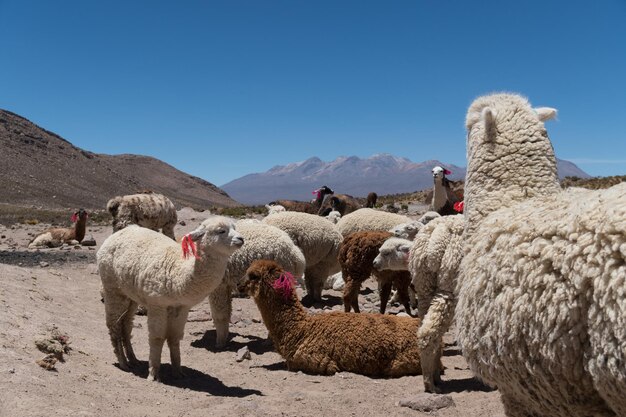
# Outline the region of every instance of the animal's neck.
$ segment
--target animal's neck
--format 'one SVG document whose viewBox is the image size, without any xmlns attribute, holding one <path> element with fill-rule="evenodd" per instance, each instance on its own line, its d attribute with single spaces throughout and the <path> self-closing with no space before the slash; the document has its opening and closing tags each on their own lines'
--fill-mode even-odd
<svg viewBox="0 0 626 417">
<path fill-rule="evenodd" d="M 302 336 L 296 331 L 300 328 L 297 324 L 307 320 L 308 314 L 304 309 L 294 294 L 291 302 L 285 302 L 277 299 L 265 300 L 263 296 L 255 298 L 256 303 L 271 337 L 281 349 L 288 346 L 293 347 L 297 347 L 297 340 Z M 282 350 L 279 352 L 284 356 L 289 356 L 294 353 Z"/>
<path fill-rule="evenodd" d="M 204 294 L 202 298 L 215 289 L 220 283 L 225 271 L 228 260 L 228 256 L 222 256 L 211 254 L 200 253 L 199 247 L 199 254 L 200 258 L 196 259 L 191 262 L 188 261 L 188 279 L 180 283 L 179 292 L 186 294 L 199 295 Z"/>
<path fill-rule="evenodd" d="M 501 208 L 512 206 L 520 202 L 534 197 L 552 195 L 561 191 L 557 175 L 556 160 L 550 143 L 546 140 L 542 143 L 536 143 L 534 149 L 526 150 L 523 157 L 527 164 L 522 164 L 515 160 L 509 164 L 503 165 L 503 161 L 511 160 L 514 158 L 494 157 L 493 152 L 484 151 L 489 144 L 483 144 L 480 151 L 475 151 L 475 156 L 468 152 L 468 166 L 464 192 L 466 228 L 464 233 L 471 234 L 477 228 L 482 220 L 492 212 Z"/>
<path fill-rule="evenodd" d="M 435 179 L 434 184 L 433 197 L 432 202 L 433 210 L 438 211 L 444 206 L 448 199 L 448 194 L 447 196 L 446 188 L 444 185 L 444 179 L 443 178 L 439 179 Z"/>
<path fill-rule="evenodd" d="M 75 239 L 80 242 L 83 240 L 86 232 L 86 219 L 79 219 L 75 224 L 74 228 L 75 234 Z"/>
</svg>

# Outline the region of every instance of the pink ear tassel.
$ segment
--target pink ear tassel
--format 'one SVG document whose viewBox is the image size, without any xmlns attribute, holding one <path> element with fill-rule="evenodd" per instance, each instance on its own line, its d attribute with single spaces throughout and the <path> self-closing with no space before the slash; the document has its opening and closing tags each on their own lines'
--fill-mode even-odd
<svg viewBox="0 0 626 417">
<path fill-rule="evenodd" d="M 272 285 L 275 291 L 282 294 L 286 302 L 291 298 L 293 291 L 295 283 L 295 279 L 291 273 L 285 272 L 276 279 Z"/>
<path fill-rule="evenodd" d="M 181 240 L 181 245 L 183 254 L 182 255 L 184 259 L 188 259 L 191 253 L 197 259 L 201 258 L 197 255 L 197 253 L 196 246 L 194 241 L 191 238 L 189 234 L 183 236 Z"/>
<path fill-rule="evenodd" d="M 463 213 L 464 209 L 464 201 L 459 201 L 461 202 L 455 202 L 453 206 L 453 208 L 456 212 L 461 213 Z"/>
<path fill-rule="evenodd" d="M 78 217 L 77 213 L 74 213 L 71 217 L 71 222 L 73 222 L 74 223 L 78 221 Z"/>
<path fill-rule="evenodd" d="M 452 173 L 452 172 L 446 169 L 444 169 L 444 174 L 447 175 L 451 175 Z"/>
<path fill-rule="evenodd" d="M 313 193 L 316 197 L 316 199 L 319 199 L 321 194 L 321 191 L 319 189 L 315 189 L 317 190 L 312 191 L 312 195 Z"/>
</svg>

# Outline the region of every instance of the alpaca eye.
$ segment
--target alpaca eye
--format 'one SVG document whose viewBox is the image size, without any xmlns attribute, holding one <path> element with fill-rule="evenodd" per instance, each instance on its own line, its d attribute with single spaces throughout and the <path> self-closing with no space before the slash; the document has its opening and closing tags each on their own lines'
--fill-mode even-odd
<svg viewBox="0 0 626 417">
<path fill-rule="evenodd" d="M 218 232 L 219 234 L 223 234 L 226 233 L 226 230 L 219 230 Z"/>
</svg>

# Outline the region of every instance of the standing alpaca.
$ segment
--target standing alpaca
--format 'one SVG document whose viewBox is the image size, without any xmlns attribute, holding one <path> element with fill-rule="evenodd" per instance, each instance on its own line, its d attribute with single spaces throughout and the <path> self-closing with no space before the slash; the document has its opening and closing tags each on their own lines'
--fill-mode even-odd
<svg viewBox="0 0 626 417">
<path fill-rule="evenodd" d="M 411 271 L 412 285 L 416 295 L 418 308 L 418 315 L 423 321 L 418 333 L 421 349 L 421 359 L 426 392 L 439 392 L 437 385 L 441 382 L 440 375 L 442 369 L 440 358 L 442 350 L 442 337 L 452 324 L 456 299 L 454 295 L 460 263 L 463 257 L 463 239 L 464 219 L 462 215 L 437 217 L 425 225 L 416 235 L 413 241 L 396 237 L 388 239 L 380 248 L 379 253 L 373 263 L 376 269 L 382 270 Z"/>
<path fill-rule="evenodd" d="M 81 208 L 71 216 L 71 220 L 74 224 L 74 227 L 68 228 L 51 228 L 44 231 L 30 242 L 28 247 L 32 249 L 46 247 L 56 247 L 60 246 L 64 243 L 70 243 L 73 241 L 82 242 L 86 232 L 86 224 L 88 217 L 88 212 Z"/>
<path fill-rule="evenodd" d="M 487 383 L 500 389 L 507 417 L 538 416 L 626 416 L 626 280 L 626 183 L 601 191 L 563 191 L 558 183 L 556 159 L 543 122 L 553 117 L 556 110 L 545 108 L 533 109 L 525 98 L 510 94 L 496 94 L 476 99 L 469 108 L 466 121 L 468 166 L 465 193 L 465 254 L 460 269 L 456 317 L 459 345 L 472 371 Z"/>
<path fill-rule="evenodd" d="M 415 375 L 421 372 L 417 333 L 420 323 L 419 319 L 375 314 L 355 314 L 336 312 L 317 314 L 309 314 L 299 302 L 293 285 L 293 278 L 273 261 L 257 260 L 248 269 L 245 281 L 240 286 L 240 290 L 245 291 L 254 299 L 276 349 L 285 360 L 290 371 L 302 371 L 307 373 L 329 375 L 343 371 L 372 376 L 398 377 L 406 375 Z"/>
<path fill-rule="evenodd" d="M 324 284 L 328 276 L 340 271 L 340 267 L 337 256 L 342 239 L 342 235 L 337 231 L 334 225 L 323 217 L 306 213 L 292 212 L 288 211 L 271 215 L 264 218 L 262 222 L 276 227 L 286 232 L 294 243 L 301 249 L 306 259 L 305 282 L 307 294 L 303 300 L 306 304 L 322 301 L 322 292 Z"/>
<path fill-rule="evenodd" d="M 377 193 L 373 192 L 371 192 L 367 195 L 366 206 L 364 207 L 369 208 L 374 208 L 376 204 L 378 196 Z"/>
<path fill-rule="evenodd" d="M 411 314 L 409 295 L 409 289 L 411 277 L 408 271 L 374 270 L 373 262 L 377 255 L 380 247 L 387 239 L 393 236 L 390 232 L 368 231 L 359 231 L 346 237 L 340 247 L 338 258 L 341 265 L 342 273 L 345 284 L 343 291 L 343 299 L 345 312 L 350 312 L 351 308 L 359 314 L 358 296 L 362 283 L 373 274 L 379 284 L 380 296 L 380 313 L 384 315 L 393 284 L 398 290 L 399 298 L 405 309 L 406 313 Z"/>
<path fill-rule="evenodd" d="M 136 224 L 157 231 L 162 228 L 162 233 L 174 240 L 175 240 L 174 229 L 177 223 L 177 213 L 174 205 L 168 198 L 163 195 L 150 192 L 143 192 L 138 194 L 118 196 L 108 201 L 107 205 L 107 209 L 113 217 L 113 231 L 116 232 L 131 224 Z"/>
<path fill-rule="evenodd" d="M 450 188 L 450 182 L 446 177 L 446 175 L 451 175 L 450 171 L 439 166 L 435 166 L 432 170 L 434 184 L 432 202 L 432 209 L 442 216 L 458 214 L 459 210 L 455 209 L 455 204 L 461 201 Z"/>
<path fill-rule="evenodd" d="M 230 256 L 222 283 L 213 291 L 209 295 L 209 299 L 212 316 L 216 332 L 216 347 L 221 348 L 225 346 L 228 340 L 229 326 L 232 310 L 232 293 L 244 276 L 248 268 L 253 261 L 259 259 L 275 260 L 282 268 L 294 275 L 297 279 L 301 279 L 305 268 L 305 258 L 301 250 L 293 243 L 288 234 L 276 227 L 254 220 L 239 220 L 236 224 L 237 231 L 242 235 L 246 243 L 243 247 Z"/>
<path fill-rule="evenodd" d="M 177 243 L 164 235 L 146 228 L 133 225 L 111 235 L 105 240 L 97 254 L 98 269 L 102 281 L 107 325 L 120 369 L 127 370 L 138 362 L 131 345 L 131 333 L 133 326 L 133 319 L 138 303 L 148 307 L 148 331 L 150 348 L 148 380 L 159 380 L 162 347 L 166 339 L 169 346 L 173 376 L 182 377 L 180 358 L 180 342 L 184 333 L 184 328 L 190 308 L 201 301 L 222 283 L 229 256 L 243 245 L 243 238 L 235 229 L 232 220 L 219 216 L 212 216 L 206 220 L 195 230 L 184 236 L 182 242 L 183 254 L 193 253 L 191 259 L 184 259 Z"/>
</svg>

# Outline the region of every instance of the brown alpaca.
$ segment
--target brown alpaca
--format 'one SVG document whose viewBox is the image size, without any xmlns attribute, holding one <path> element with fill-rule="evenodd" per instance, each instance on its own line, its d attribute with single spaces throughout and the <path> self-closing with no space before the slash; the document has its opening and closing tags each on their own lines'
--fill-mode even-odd
<svg viewBox="0 0 626 417">
<path fill-rule="evenodd" d="M 318 189 L 312 192 L 317 196 L 312 202 L 308 202 L 292 200 L 278 200 L 270 202 L 269 205 L 282 205 L 286 211 L 290 211 L 303 212 L 311 214 L 317 214 L 326 196 L 333 194 L 333 190 L 328 187 L 324 185 Z"/>
<path fill-rule="evenodd" d="M 376 204 L 378 196 L 377 193 L 373 192 L 370 192 L 367 197 L 366 206 L 364 207 L 369 208 L 374 208 Z"/>
<path fill-rule="evenodd" d="M 88 212 L 81 208 L 72 215 L 71 220 L 74 224 L 74 227 L 66 228 L 51 228 L 44 231 L 29 243 L 29 248 L 52 247 L 56 247 L 60 246 L 64 243 L 69 243 L 73 241 L 77 241 L 80 243 L 84 238 L 86 230 L 86 223 L 88 216 Z"/>
<path fill-rule="evenodd" d="M 293 278 L 274 261 L 258 260 L 251 264 L 244 280 L 239 288 L 252 296 L 259 309 L 270 336 L 278 353 L 285 359 L 289 370 L 317 374 L 331 375 L 337 372 L 344 371 L 371 376 L 396 377 L 421 374 L 420 354 L 417 335 L 420 319 L 376 314 L 350 314 L 338 312 L 310 314 L 300 304 L 293 286 Z"/>
<path fill-rule="evenodd" d="M 350 312 L 351 308 L 359 314 L 358 295 L 362 283 L 373 274 L 379 283 L 380 291 L 380 313 L 384 315 L 393 284 L 398 290 L 398 296 L 407 313 L 411 314 L 409 294 L 409 289 L 411 282 L 411 277 L 409 271 L 384 270 L 378 271 L 373 268 L 373 261 L 377 256 L 380 248 L 387 239 L 393 236 L 391 232 L 369 231 L 360 231 L 348 235 L 344 240 L 340 248 L 338 258 L 341 265 L 343 277 L 345 282 L 343 296 L 345 311 Z"/>
</svg>

